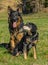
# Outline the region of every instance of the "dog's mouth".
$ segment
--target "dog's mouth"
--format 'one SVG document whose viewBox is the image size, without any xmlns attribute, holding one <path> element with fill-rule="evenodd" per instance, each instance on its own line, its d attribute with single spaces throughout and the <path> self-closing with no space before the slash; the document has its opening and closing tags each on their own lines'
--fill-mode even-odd
<svg viewBox="0 0 48 65">
<path fill-rule="evenodd" d="M 16 22 L 13 22 L 13 28 L 16 28 Z"/>
</svg>

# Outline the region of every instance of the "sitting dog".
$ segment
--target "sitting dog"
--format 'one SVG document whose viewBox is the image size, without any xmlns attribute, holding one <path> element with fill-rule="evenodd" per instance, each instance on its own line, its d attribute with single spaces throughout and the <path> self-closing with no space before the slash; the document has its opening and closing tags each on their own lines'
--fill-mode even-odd
<svg viewBox="0 0 48 65">
<path fill-rule="evenodd" d="M 23 20 L 19 12 L 18 12 L 18 8 L 17 11 L 15 11 L 10 6 L 8 6 L 8 23 L 9 23 L 9 32 L 10 32 L 10 46 L 12 47 L 10 48 L 12 52 L 16 45 L 16 43 L 19 43 L 20 40 L 20 41 L 23 35 L 23 34 L 18 34 L 18 31 L 20 27 L 22 27 L 23 26 Z M 17 40 L 16 38 L 20 38 Z M 16 39 L 16 42 L 15 39 Z M 17 34 L 18 34 L 18 35 Z M 21 35 L 22 35 L 22 36 Z M 19 41 L 18 40 L 19 40 Z"/>
<path fill-rule="evenodd" d="M 15 12 L 11 7 L 8 7 L 8 11 L 9 11 L 8 15 L 9 15 L 8 19 L 9 25 L 10 39 L 10 52 L 13 56 L 14 55 L 18 56 L 20 52 L 24 54 L 24 58 L 27 59 L 28 52 L 32 46 L 34 53 L 34 57 L 36 60 L 36 44 L 38 40 L 38 36 L 37 27 L 36 25 L 32 23 L 28 23 L 24 25 L 23 20 L 20 14 L 18 8 Z"/>
</svg>

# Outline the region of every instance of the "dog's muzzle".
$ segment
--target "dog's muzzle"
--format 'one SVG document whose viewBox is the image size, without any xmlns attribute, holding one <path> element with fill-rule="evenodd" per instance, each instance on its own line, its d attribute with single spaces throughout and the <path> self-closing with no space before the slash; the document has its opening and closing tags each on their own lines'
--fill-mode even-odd
<svg viewBox="0 0 48 65">
<path fill-rule="evenodd" d="M 16 24 L 18 20 L 18 18 L 13 18 L 13 28 L 16 28 Z"/>
</svg>

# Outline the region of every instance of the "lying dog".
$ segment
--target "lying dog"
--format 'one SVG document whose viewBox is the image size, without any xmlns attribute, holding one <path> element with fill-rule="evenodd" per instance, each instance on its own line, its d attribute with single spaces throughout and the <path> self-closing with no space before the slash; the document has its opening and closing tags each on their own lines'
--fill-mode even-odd
<svg viewBox="0 0 48 65">
<path fill-rule="evenodd" d="M 27 59 L 28 52 L 31 47 L 33 48 L 34 52 L 34 57 L 36 60 L 36 44 L 38 40 L 38 34 L 36 25 L 32 23 L 28 23 L 24 25 L 23 20 L 20 14 L 18 8 L 17 11 L 12 10 L 12 8 L 8 7 L 9 13 L 8 15 L 10 16 L 8 18 L 9 24 L 10 38 L 10 51 L 12 55 L 19 55 L 20 51 L 21 52 L 24 54 L 24 58 Z"/>
</svg>

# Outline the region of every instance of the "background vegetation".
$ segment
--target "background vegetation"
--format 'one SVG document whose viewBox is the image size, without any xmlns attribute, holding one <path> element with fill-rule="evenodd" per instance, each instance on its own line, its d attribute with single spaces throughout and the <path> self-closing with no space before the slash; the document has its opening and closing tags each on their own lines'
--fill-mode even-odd
<svg viewBox="0 0 48 65">
<path fill-rule="evenodd" d="M 35 13 L 41 11 L 43 11 L 48 12 L 48 0 L 0 0 L 0 10 L 4 10 L 7 9 L 8 5 L 12 7 L 12 8 L 15 7 L 15 8 L 19 7 L 21 12 L 25 14 L 30 13 Z"/>
</svg>

